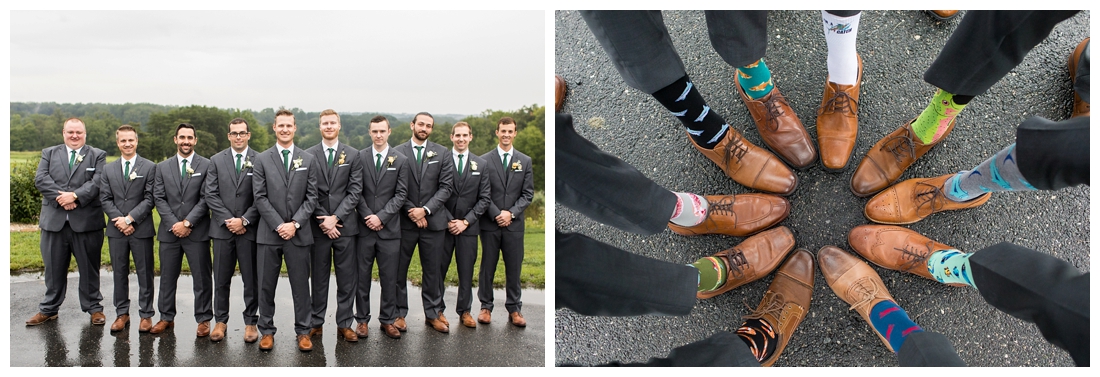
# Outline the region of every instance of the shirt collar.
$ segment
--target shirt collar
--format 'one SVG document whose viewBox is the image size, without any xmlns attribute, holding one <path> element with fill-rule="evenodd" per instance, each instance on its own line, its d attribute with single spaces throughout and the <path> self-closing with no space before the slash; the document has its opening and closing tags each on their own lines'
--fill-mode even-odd
<svg viewBox="0 0 1100 377">
<path fill-rule="evenodd" d="M 386 156 L 388 155 L 388 151 L 390 147 L 387 142 L 383 150 L 379 151 L 374 148 L 373 144 L 372 143 L 371 150 L 374 155 L 375 154 L 381 154 L 382 156 Z"/>
<path fill-rule="evenodd" d="M 322 148 L 327 154 L 327 150 L 330 148 L 334 149 L 334 151 L 338 151 L 339 149 L 339 143 L 338 138 L 334 143 L 334 144 L 330 146 L 326 145 L 324 140 L 322 138 Z"/>
<path fill-rule="evenodd" d="M 516 151 L 515 147 L 513 146 L 510 151 L 506 152 L 502 149 L 502 148 L 498 143 L 498 149 L 497 147 L 498 154 L 503 161 L 504 155 L 504 153 L 508 153 L 510 158 L 514 156 Z"/>
<path fill-rule="evenodd" d="M 232 157 L 234 157 L 238 154 L 242 154 L 242 157 L 246 157 L 248 154 L 249 148 L 246 144 L 246 148 L 243 151 L 239 153 L 234 150 L 230 147 L 229 151 Z"/>
<path fill-rule="evenodd" d="M 410 139 L 412 147 L 416 148 L 415 147 L 425 147 L 428 145 L 426 145 L 428 141 L 426 139 L 425 142 L 422 144 L 418 144 L 415 137 L 413 137 Z"/>
<path fill-rule="evenodd" d="M 130 166 L 134 166 L 134 162 L 135 162 L 138 155 L 138 154 L 135 153 L 135 154 L 132 158 L 128 160 L 120 156 L 119 160 L 121 160 L 124 165 L 125 163 L 126 162 L 130 162 Z"/>
<path fill-rule="evenodd" d="M 71 155 L 72 153 L 70 152 L 76 151 L 78 155 L 80 154 L 80 150 L 83 149 L 83 145 L 81 148 L 75 150 L 70 148 L 66 145 L 66 150 L 67 148 L 66 154 L 67 154 Z"/>
<path fill-rule="evenodd" d="M 279 144 L 277 142 L 276 146 L 277 150 L 280 154 L 281 155 L 283 150 L 290 150 L 293 155 L 294 144 L 290 144 L 292 145 L 288 148 L 284 148 Z"/>
<path fill-rule="evenodd" d="M 193 150 L 192 152 L 189 156 L 185 156 L 181 155 L 177 152 L 177 157 L 181 160 L 178 162 L 182 164 L 182 159 L 186 158 L 187 160 L 188 158 L 188 162 L 193 162 L 193 159 L 195 155 L 195 153 Z"/>
<path fill-rule="evenodd" d="M 468 149 L 464 152 L 460 153 L 452 147 L 452 152 L 453 156 L 464 155 L 468 155 L 470 151 Z"/>
</svg>

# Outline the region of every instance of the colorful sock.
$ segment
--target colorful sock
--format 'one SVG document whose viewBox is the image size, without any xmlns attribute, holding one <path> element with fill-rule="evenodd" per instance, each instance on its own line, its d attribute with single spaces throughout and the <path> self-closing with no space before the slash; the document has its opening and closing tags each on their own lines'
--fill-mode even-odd
<svg viewBox="0 0 1100 377">
<path fill-rule="evenodd" d="M 767 66 L 765 60 L 762 58 L 757 61 L 744 67 L 741 67 L 736 69 L 740 86 L 750 98 L 755 100 L 763 97 L 770 93 L 774 85 L 773 84 L 770 71 Z"/>
<path fill-rule="evenodd" d="M 768 322 L 762 319 L 751 318 L 746 320 L 736 332 L 749 347 L 756 359 L 761 362 L 771 356 L 775 351 L 778 341 L 776 332 Z"/>
<path fill-rule="evenodd" d="M 690 265 L 694 267 L 699 271 L 698 291 L 701 292 L 716 290 L 724 284 L 726 279 L 726 267 L 723 261 L 718 258 L 710 257 L 703 257 Z"/>
<path fill-rule="evenodd" d="M 927 265 L 929 271 L 937 281 L 945 284 L 960 283 L 969 285 L 977 289 L 972 276 L 969 259 L 974 253 L 963 253 L 958 250 L 950 249 L 952 250 L 940 250 L 933 253 L 929 256 Z"/>
<path fill-rule="evenodd" d="M 940 138 L 957 115 L 965 106 L 965 102 L 960 104 L 956 97 L 960 97 L 939 89 L 929 104 L 912 124 L 913 130 L 921 141 L 925 144 L 930 143 Z"/>
<path fill-rule="evenodd" d="M 692 193 L 684 193 L 674 192 L 677 196 L 677 203 L 674 209 L 670 222 L 677 225 L 688 227 L 694 226 L 699 224 L 706 218 L 706 214 L 709 204 L 704 198 Z M 691 204 L 688 211 L 684 211 L 685 203 Z"/>
<path fill-rule="evenodd" d="M 907 336 L 913 333 L 923 332 L 922 328 L 911 320 L 903 309 L 902 309 L 893 301 L 886 300 L 875 305 L 872 309 L 869 316 L 871 323 L 876 331 L 884 337 L 889 343 L 895 352 L 899 351 Z"/>
<path fill-rule="evenodd" d="M 1003 191 L 1029 191 L 1037 189 L 1029 184 L 1020 172 L 1016 160 L 1015 143 L 998 152 L 992 157 L 984 161 L 972 170 L 959 172 L 944 183 L 944 191 L 948 193 L 947 197 L 951 200 L 961 202 L 975 198 L 988 192 Z"/>
<path fill-rule="evenodd" d="M 834 15 L 825 11 L 821 11 L 825 38 L 827 43 L 828 51 L 827 62 L 829 81 L 840 85 L 855 85 L 858 75 L 858 58 L 856 50 L 856 43 L 860 14 L 847 17 L 842 17 Z"/>
<path fill-rule="evenodd" d="M 653 97 L 678 118 L 691 136 L 695 143 L 706 149 L 712 149 L 724 136 L 729 126 L 717 112 L 712 111 L 687 75 L 685 75 L 673 83 L 653 93 Z"/>
</svg>

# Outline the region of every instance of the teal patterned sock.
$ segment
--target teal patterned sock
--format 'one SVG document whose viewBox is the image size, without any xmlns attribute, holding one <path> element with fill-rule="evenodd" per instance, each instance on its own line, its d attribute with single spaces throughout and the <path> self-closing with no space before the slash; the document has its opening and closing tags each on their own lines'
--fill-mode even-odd
<svg viewBox="0 0 1100 377">
<path fill-rule="evenodd" d="M 963 253 L 958 250 L 950 249 L 937 251 L 931 254 L 928 259 L 928 268 L 930 273 L 940 282 L 946 284 L 952 284 L 957 283 L 966 284 L 972 287 L 977 288 L 973 280 L 969 260 L 973 253 Z"/>
<path fill-rule="evenodd" d="M 736 68 L 738 79 L 738 83 L 747 95 L 754 100 L 764 97 L 770 92 L 774 86 L 771 77 L 771 73 L 762 57 L 760 60 L 744 67 Z"/>
</svg>

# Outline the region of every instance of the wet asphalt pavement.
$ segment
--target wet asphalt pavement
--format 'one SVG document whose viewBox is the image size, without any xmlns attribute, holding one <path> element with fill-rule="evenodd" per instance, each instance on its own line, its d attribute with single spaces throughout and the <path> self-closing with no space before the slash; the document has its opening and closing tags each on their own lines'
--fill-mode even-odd
<svg viewBox="0 0 1100 377">
<path fill-rule="evenodd" d="M 793 211 L 782 224 L 793 230 L 798 246 L 815 253 L 823 246 L 835 245 L 854 253 L 845 241 L 849 229 L 869 222 L 862 213 L 866 201 L 849 192 L 849 180 L 859 160 L 875 142 L 921 112 L 936 90 L 921 78 L 962 17 L 940 23 L 921 11 L 866 11 L 861 18 L 857 48 L 864 62 L 858 143 L 845 173 L 827 173 L 818 164 L 797 174 L 801 183 L 790 199 Z M 569 86 L 564 111 L 573 115 L 578 133 L 631 164 L 659 184 L 672 190 L 709 194 L 737 194 L 751 191 L 731 180 L 689 144 L 681 124 L 653 98 L 626 85 L 576 11 L 555 12 L 555 72 L 565 78 Z M 976 97 L 957 119 L 958 125 L 948 138 L 908 169 L 901 179 L 936 176 L 971 168 L 1014 141 L 1016 126 L 1032 114 L 1056 120 L 1069 118 L 1073 97 L 1066 61 L 1075 46 L 1090 34 L 1088 10 L 1062 23 L 1015 69 L 983 95 Z M 931 238 L 970 253 L 1005 240 L 1065 259 L 1084 272 L 1090 271 L 1090 188 L 1083 186 L 1058 191 L 997 193 L 985 205 L 968 211 L 940 213 L 908 227 Z M 972 366 L 1073 366 L 1068 354 L 1043 340 L 1036 327 L 991 308 L 975 289 L 947 287 L 916 276 L 874 267 L 897 302 L 926 330 L 942 333 L 952 342 L 962 359 Z M 566 309 L 556 310 L 555 337 L 556 363 L 600 364 L 614 360 L 640 362 L 667 355 L 669 350 L 710 336 L 719 331 L 734 331 L 762 297 L 772 277 L 767 277 L 712 299 L 699 301 L 689 316 L 585 317 Z M 834 294 L 817 270 L 810 309 L 776 366 L 897 366 L 896 360 L 857 313 Z M 816 142 L 814 124 L 826 74 L 826 51 L 819 11 L 774 11 L 768 18 L 769 45 L 766 58 L 776 83 Z M 710 45 L 702 11 L 666 11 L 663 17 L 689 74 L 710 106 L 759 147 L 764 145 L 733 83 L 734 68 L 724 63 Z M 556 209 L 556 229 L 584 234 L 622 249 L 666 261 L 687 263 L 738 244 L 743 238 L 720 236 L 683 237 L 668 231 L 652 236 L 640 236 L 606 226 L 559 205 Z"/>
<path fill-rule="evenodd" d="M 11 366 L 222 366 L 340 366 L 345 367 L 390 366 L 542 366 L 545 362 L 545 307 L 543 290 L 524 289 L 523 294 L 523 312 L 527 322 L 527 328 L 518 328 L 508 323 L 504 302 L 505 290 L 495 290 L 496 303 L 492 323 L 472 329 L 462 326 L 453 312 L 458 287 L 448 287 L 443 298 L 449 306 L 446 315 L 451 323 L 450 334 L 439 333 L 425 325 L 418 286 L 409 286 L 410 307 L 407 332 L 398 340 L 388 338 L 379 329 L 377 320 L 379 291 L 377 282 L 372 285 L 372 318 L 368 337 L 353 344 L 337 338 L 335 322 L 335 276 L 330 283 L 330 295 L 324 335 L 314 338 L 312 352 L 299 352 L 294 336 L 291 294 L 288 279 L 282 277 L 277 289 L 275 323 L 278 328 L 273 351 L 259 351 L 258 342 L 250 344 L 243 342 L 244 325 L 240 314 L 243 309 L 242 287 L 239 275 L 234 278 L 230 301 L 230 317 L 226 339 L 216 344 L 207 338 L 196 338 L 191 279 L 189 275 L 180 276 L 177 292 L 177 315 L 175 329 L 159 335 L 139 334 L 136 295 L 137 290 L 136 275 L 130 275 L 131 323 L 130 328 L 113 335 L 108 329 L 115 318 L 111 271 L 101 271 L 101 288 L 107 321 L 105 326 L 91 325 L 87 314 L 80 311 L 76 293 L 76 274 L 70 276 L 67 296 L 57 319 L 38 326 L 25 326 L 24 321 L 35 313 L 45 289 L 43 281 L 33 274 L 15 275 L 10 278 L 11 295 L 10 322 Z M 479 309 L 475 297 L 474 310 Z"/>
</svg>

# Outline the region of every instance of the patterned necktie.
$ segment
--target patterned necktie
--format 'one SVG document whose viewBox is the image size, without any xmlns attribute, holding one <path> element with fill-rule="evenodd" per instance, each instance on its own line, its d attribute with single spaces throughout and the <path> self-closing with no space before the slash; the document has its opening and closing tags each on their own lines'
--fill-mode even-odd
<svg viewBox="0 0 1100 377">
<path fill-rule="evenodd" d="M 422 146 L 417 146 L 413 148 L 416 148 L 417 150 L 417 156 L 416 156 L 418 164 L 422 164 L 421 152 L 422 148 L 425 148 Z"/>
<path fill-rule="evenodd" d="M 239 173 L 241 169 L 241 162 L 242 154 L 238 154 L 240 153 L 236 154 L 236 172 Z"/>
<path fill-rule="evenodd" d="M 504 153 L 503 155 L 502 168 L 507 169 L 508 157 L 509 153 Z"/>
<path fill-rule="evenodd" d="M 458 157 L 459 161 L 458 162 L 458 172 L 459 176 L 462 176 L 463 172 L 463 154 L 459 154 Z"/>
<path fill-rule="evenodd" d="M 126 161 L 125 163 L 124 174 L 126 180 L 129 181 L 130 179 L 130 161 Z"/>
<path fill-rule="evenodd" d="M 187 164 L 187 159 L 183 159 L 182 161 L 181 172 L 181 179 L 184 178 L 186 178 Z"/>
<path fill-rule="evenodd" d="M 381 159 L 382 155 L 380 153 L 376 153 L 376 172 L 380 171 L 381 163 Z"/>
<path fill-rule="evenodd" d="M 332 148 L 328 148 L 328 166 L 331 167 L 333 166 L 333 153 L 334 149 Z"/>
<path fill-rule="evenodd" d="M 75 155 L 76 151 L 71 151 L 71 154 L 69 164 L 69 169 L 71 170 L 73 168 L 75 159 Z"/>
<path fill-rule="evenodd" d="M 282 151 L 283 158 L 286 171 L 290 172 L 289 171 L 289 156 L 290 150 L 288 149 Z"/>
</svg>

